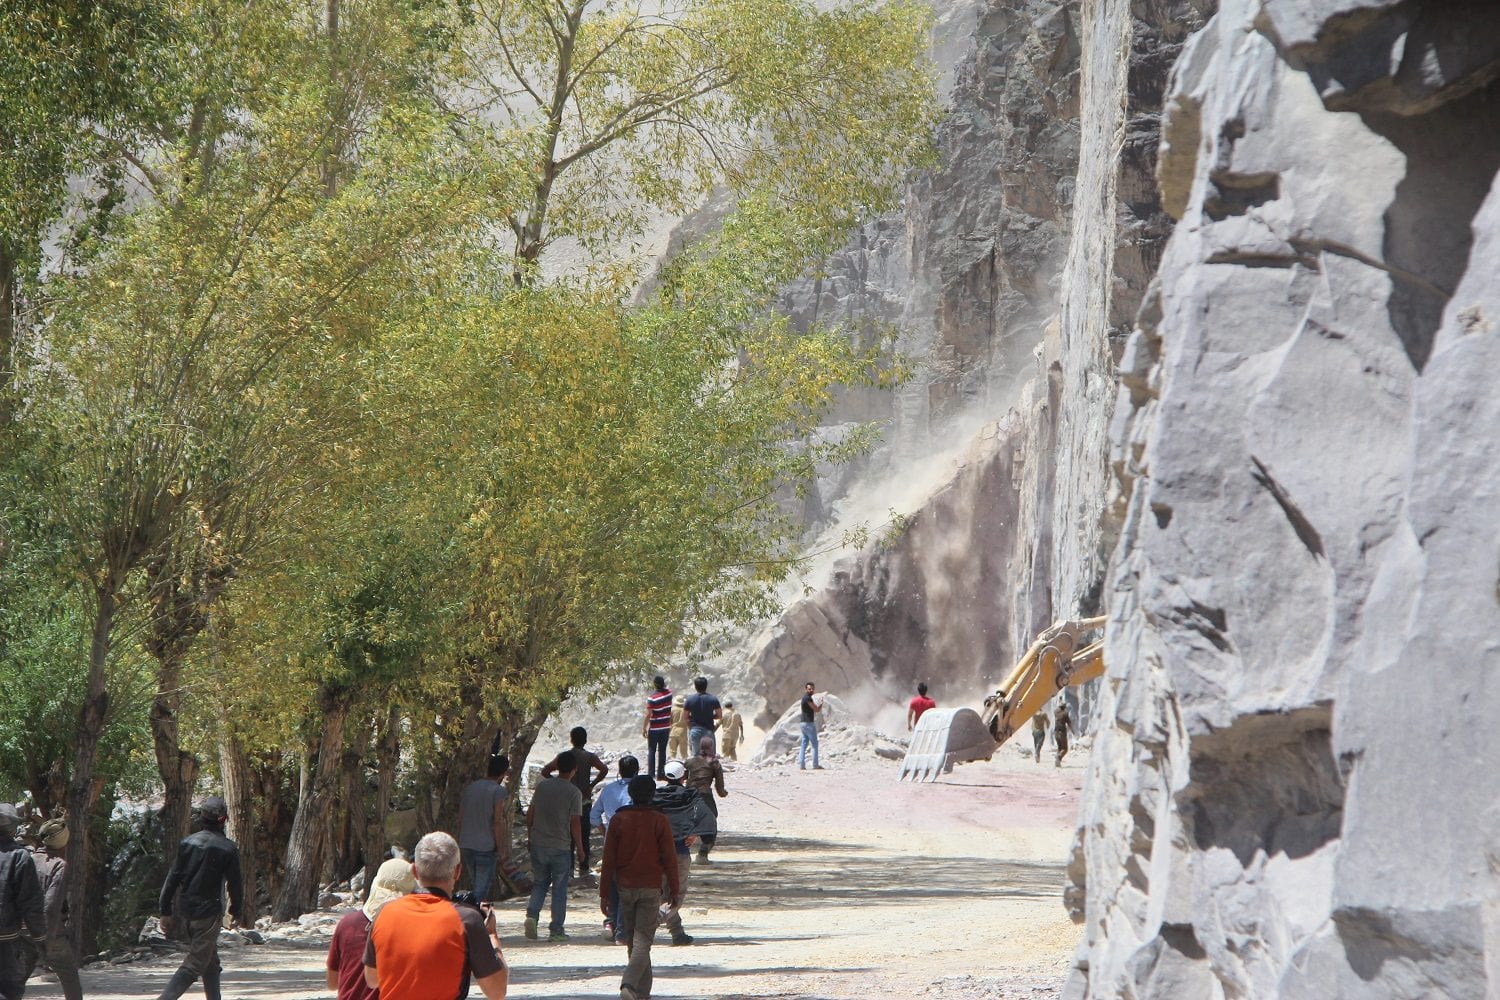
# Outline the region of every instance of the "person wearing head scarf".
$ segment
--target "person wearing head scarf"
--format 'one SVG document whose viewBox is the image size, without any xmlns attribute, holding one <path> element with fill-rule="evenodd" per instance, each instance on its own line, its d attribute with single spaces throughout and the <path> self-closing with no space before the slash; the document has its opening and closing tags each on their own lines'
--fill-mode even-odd
<svg viewBox="0 0 1500 1000">
<path fill-rule="evenodd" d="M 244 925 L 243 888 L 238 847 L 224 835 L 228 807 L 223 799 L 215 795 L 205 800 L 198 809 L 203 828 L 180 842 L 176 858 L 164 884 L 159 903 L 163 932 L 188 944 L 187 957 L 156 1000 L 177 1000 L 201 977 L 206 1000 L 221 1000 L 220 977 L 222 969 L 218 956 L 218 939 L 224 911 L 224 889 L 227 884 L 229 897 L 228 913 L 238 922 Z"/>
<path fill-rule="evenodd" d="M 335 928 L 326 964 L 327 987 L 336 992 L 337 1000 L 376 1000 L 379 991 L 368 986 L 364 972 L 364 956 L 369 929 L 380 910 L 388 903 L 415 890 L 417 884 L 411 863 L 404 858 L 392 857 L 380 866 L 369 888 L 364 905 L 345 914 Z"/>
<path fill-rule="evenodd" d="M 686 775 L 685 784 L 698 792 L 717 821 L 719 810 L 714 793 L 719 797 L 727 797 L 723 767 L 716 754 L 713 735 L 705 735 L 700 738 L 697 755 L 685 761 Z M 716 833 L 703 836 L 699 843 L 696 859 L 699 863 L 708 862 L 710 853 L 716 842 Z"/>
<path fill-rule="evenodd" d="M 66 892 L 67 868 L 63 855 L 70 838 L 70 832 L 64 818 L 53 818 L 40 825 L 36 833 L 38 844 L 33 850 L 33 858 L 42 889 L 47 930 L 45 943 L 31 951 L 27 967 L 28 979 L 42 957 L 57 978 L 66 1000 L 82 1000 L 82 990 L 76 957 L 67 933 Z"/>
<path fill-rule="evenodd" d="M 0 996 L 17 1000 L 23 996 L 27 974 L 27 956 L 31 947 L 43 943 L 46 937 L 46 924 L 43 893 L 32 853 L 14 839 L 20 821 L 20 812 L 10 803 L 0 803 Z"/>
</svg>

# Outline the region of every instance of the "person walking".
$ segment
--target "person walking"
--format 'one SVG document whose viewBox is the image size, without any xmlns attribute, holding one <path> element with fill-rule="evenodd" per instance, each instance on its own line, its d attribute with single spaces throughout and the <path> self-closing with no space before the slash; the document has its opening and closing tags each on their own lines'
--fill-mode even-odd
<svg viewBox="0 0 1500 1000">
<path fill-rule="evenodd" d="M 458 824 L 458 838 L 464 870 L 471 880 L 472 889 L 477 901 L 488 902 L 497 867 L 509 861 L 510 842 L 507 800 L 508 792 L 502 783 L 509 769 L 509 758 L 502 754 L 490 758 L 485 778 L 475 780 L 465 787 L 461 796 Z"/>
<path fill-rule="evenodd" d="M 48 935 L 43 890 L 32 853 L 14 839 L 20 821 L 20 812 L 10 803 L 0 803 L 0 999 L 21 1000 L 28 976 L 27 957 L 32 948 L 44 946 Z"/>
<path fill-rule="evenodd" d="M 723 767 L 714 752 L 714 742 L 712 736 L 704 736 L 700 742 L 699 753 L 685 762 L 686 773 L 685 784 L 699 793 L 705 803 L 714 816 L 717 829 L 719 813 L 715 792 L 719 798 L 727 797 Z M 702 837 L 699 843 L 696 859 L 699 863 L 708 862 L 710 853 L 716 842 L 717 832 Z"/>
<path fill-rule="evenodd" d="M 619 779 L 604 786 L 598 794 L 589 814 L 590 826 L 598 830 L 606 839 L 609 822 L 615 813 L 630 804 L 628 789 L 631 780 L 639 775 L 639 761 L 632 755 L 626 754 L 616 762 Z M 613 897 L 613 904 L 605 915 L 604 928 L 605 936 L 620 944 L 627 943 L 620 929 L 620 918 L 617 892 Z"/>
<path fill-rule="evenodd" d="M 586 879 L 590 874 L 591 842 L 591 826 L 587 820 L 592 807 L 594 789 L 608 774 L 608 768 L 600 758 L 585 747 L 588 739 L 587 730 L 579 725 L 570 731 L 571 752 L 577 765 L 572 781 L 582 795 L 582 854 L 579 860 L 579 876 Z M 542 769 L 543 778 L 550 776 L 558 771 L 560 755 Z"/>
<path fill-rule="evenodd" d="M 743 739 L 743 722 L 740 714 L 734 707 L 734 702 L 726 699 L 723 704 L 724 712 L 720 730 L 722 741 L 722 758 L 732 761 L 737 761 L 736 751 L 738 743 Z"/>
<path fill-rule="evenodd" d="M 1066 702 L 1060 699 L 1054 715 L 1053 724 L 1054 743 L 1056 748 L 1055 767 L 1060 767 L 1069 750 L 1069 735 L 1070 731 L 1077 736 Z"/>
<path fill-rule="evenodd" d="M 1042 710 L 1037 712 L 1032 719 L 1032 736 L 1034 747 L 1034 761 L 1039 764 L 1041 751 L 1045 743 L 1048 729 L 1048 720 L 1046 711 Z"/>
<path fill-rule="evenodd" d="M 370 927 L 380 911 L 386 904 L 415 890 L 416 884 L 411 863 L 401 857 L 384 861 L 377 871 L 368 892 L 363 907 L 349 911 L 340 920 L 334 930 L 326 963 L 326 986 L 336 993 L 336 1000 L 376 1000 L 379 994 L 366 981 L 364 959 Z"/>
<path fill-rule="evenodd" d="M 685 696 L 679 694 L 674 696 L 671 720 L 672 718 L 669 740 L 668 756 L 672 759 L 682 759 L 688 755 L 688 719 L 685 708 Z M 663 779 L 665 776 L 665 765 L 663 765 Z"/>
<path fill-rule="evenodd" d="M 370 928 L 363 959 L 366 985 L 379 992 L 379 1000 L 447 1000 L 459 997 L 465 977 L 470 975 L 488 1000 L 505 1000 L 508 988 L 508 975 L 492 909 L 458 905 L 452 899 L 461 870 L 460 849 L 456 839 L 444 832 L 432 832 L 419 839 L 409 866 L 418 886 L 413 893 L 388 901 L 378 912 Z"/>
<path fill-rule="evenodd" d="M 33 859 L 43 894 L 46 928 L 46 938 L 43 947 L 31 949 L 26 970 L 28 979 L 42 958 L 56 976 L 66 1000 L 80 1000 L 83 996 L 76 957 L 67 932 L 66 885 L 68 870 L 63 854 L 70 839 L 70 831 L 64 819 L 54 818 L 41 824 L 36 833 L 39 844 L 33 851 Z"/>
<path fill-rule="evenodd" d="M 717 697 L 708 693 L 708 679 L 701 676 L 694 680 L 695 693 L 687 698 L 684 705 L 689 725 L 687 749 L 689 753 L 694 752 L 700 745 L 701 739 L 705 736 L 713 738 L 719 722 L 722 718 L 722 707 Z"/>
<path fill-rule="evenodd" d="M 648 748 L 647 773 L 655 779 L 663 777 L 668 754 L 668 748 L 673 726 L 673 692 L 667 687 L 664 677 L 658 675 L 653 679 L 654 690 L 647 696 L 641 736 L 647 740 Z"/>
<path fill-rule="evenodd" d="M 556 774 L 542 779 L 533 793 L 526 817 L 534 882 L 524 925 L 525 936 L 530 939 L 538 938 L 538 921 L 543 903 L 551 892 L 549 941 L 568 941 L 564 928 L 568 889 L 574 858 L 583 859 L 581 820 L 583 797 L 573 781 L 578 765 L 572 751 L 563 751 L 556 759 Z"/>
<path fill-rule="evenodd" d="M 175 861 L 163 885 L 159 902 L 162 930 L 169 937 L 176 937 L 188 944 L 188 955 L 156 1000 L 177 1000 L 200 976 L 207 1000 L 220 1000 L 221 964 L 218 957 L 218 940 L 224 912 L 224 888 L 228 885 L 229 913 L 235 921 L 244 924 L 243 890 L 238 846 L 224 835 L 228 807 L 222 797 L 214 796 L 203 801 L 198 810 L 203 828 L 180 842 Z"/>
<path fill-rule="evenodd" d="M 925 712 L 936 707 L 936 702 L 928 696 L 928 686 L 924 683 L 919 683 L 917 689 L 917 695 L 910 700 L 907 716 L 907 724 L 909 732 L 913 730 Z"/>
<path fill-rule="evenodd" d="M 668 763 L 666 770 L 666 784 L 656 790 L 651 804 L 663 812 L 671 825 L 679 875 L 678 905 L 671 910 L 666 920 L 673 946 L 691 945 L 695 939 L 684 930 L 680 910 L 687 897 L 693 847 L 703 836 L 717 833 L 716 820 L 700 795 L 684 784 L 686 769 L 683 761 L 673 760 Z"/>
<path fill-rule="evenodd" d="M 813 753 L 813 769 L 822 769 L 819 758 L 819 744 L 816 717 L 823 709 L 822 703 L 814 697 L 815 691 L 815 684 L 809 681 L 805 685 L 805 690 L 800 703 L 801 715 L 800 729 L 801 733 L 799 756 L 799 769 L 806 769 L 807 749 L 811 746 Z"/>
<path fill-rule="evenodd" d="M 628 962 L 621 981 L 620 1000 L 640 1000 L 651 996 L 653 978 L 650 951 L 659 921 L 664 890 L 671 910 L 680 908 L 681 886 L 671 824 L 664 814 L 651 804 L 657 788 L 650 776 L 639 775 L 628 783 L 629 803 L 617 811 L 606 833 L 600 877 L 600 904 L 606 915 L 619 908 L 621 930 L 626 937 Z"/>
</svg>

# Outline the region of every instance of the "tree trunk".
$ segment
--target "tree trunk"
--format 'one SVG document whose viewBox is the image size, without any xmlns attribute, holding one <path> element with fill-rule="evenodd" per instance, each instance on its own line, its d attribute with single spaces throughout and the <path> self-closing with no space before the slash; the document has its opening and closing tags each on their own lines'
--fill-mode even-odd
<svg viewBox="0 0 1500 1000">
<path fill-rule="evenodd" d="M 332 880 L 341 882 L 363 867 L 363 854 L 368 794 L 367 789 L 365 759 L 369 736 L 358 739 L 347 739 L 340 770 L 341 792 L 336 808 L 337 814 L 334 826 L 335 836 L 332 842 L 336 848 L 332 853 Z"/>
<path fill-rule="evenodd" d="M 66 860 L 71 871 L 85 873 L 85 877 L 71 879 L 67 892 L 70 912 L 81 915 L 87 912 L 87 900 L 98 898 L 97 886 L 88 862 L 92 836 L 92 816 L 103 784 L 95 775 L 101 740 L 107 720 L 109 701 L 106 679 L 106 665 L 110 650 L 114 617 L 117 609 L 117 591 L 106 585 L 98 590 L 85 695 L 80 709 L 75 757 L 68 789 L 68 822 L 73 835 L 68 844 Z M 74 947 L 82 954 L 92 952 L 92 938 L 85 935 L 85 920 L 80 917 L 72 923 L 71 932 Z"/>
<path fill-rule="evenodd" d="M 321 737 L 317 749 L 317 764 L 307 793 L 300 798 L 287 848 L 282 887 L 273 910 L 273 918 L 278 921 L 289 921 L 315 908 L 328 847 L 327 837 L 334 798 L 338 791 L 344 727 L 353 695 L 348 689 L 330 690 L 325 688 L 319 700 L 323 713 Z"/>
<path fill-rule="evenodd" d="M 245 904 L 244 922 L 253 923 L 258 915 L 257 891 L 259 874 L 259 855 L 256 832 L 254 787 L 250 761 L 237 736 L 229 729 L 227 720 L 221 720 L 223 734 L 219 743 L 220 766 L 225 800 L 228 807 L 227 835 L 239 845 Z"/>
<path fill-rule="evenodd" d="M 172 864 L 179 841 L 189 833 L 191 814 L 191 799 L 200 768 L 197 757 L 180 749 L 178 714 L 181 700 L 180 693 L 181 656 L 175 644 L 164 650 L 158 662 L 157 691 L 149 713 L 150 726 L 159 773 L 164 787 L 164 799 L 162 811 L 162 850 L 168 865 Z"/>
<path fill-rule="evenodd" d="M 378 730 L 375 743 L 376 785 L 364 832 L 364 885 L 370 887 L 386 850 L 385 832 L 394 780 L 400 758 L 400 729 L 401 715 L 398 708 L 391 706 Z"/>
<path fill-rule="evenodd" d="M 503 716 L 502 738 L 512 767 L 504 785 L 509 789 L 511 801 L 518 802 L 519 787 L 525 770 L 525 763 L 535 744 L 550 712 L 542 707 L 507 711 Z"/>
<path fill-rule="evenodd" d="M 263 896 L 268 907 L 279 896 L 281 883 L 280 867 L 268 861 L 281 856 L 290 838 L 297 805 L 289 794 L 290 783 L 289 768 L 282 760 L 264 761 L 251 758 L 251 772 L 255 790 L 256 821 L 255 835 L 258 857 L 267 861 L 262 867 L 260 877 L 263 888 Z"/>
<path fill-rule="evenodd" d="M 212 567 L 191 548 L 169 542 L 159 556 L 146 564 L 153 609 L 145 646 L 157 662 L 156 693 L 148 716 L 156 759 L 164 790 L 163 820 L 163 852 L 169 865 L 174 861 L 177 844 L 190 831 L 191 799 L 202 764 L 197 757 L 181 749 L 178 718 L 181 706 L 181 672 L 188 650 L 203 631 L 211 626 L 209 611 L 230 577 L 227 567 Z"/>
<path fill-rule="evenodd" d="M 450 829 L 456 827 L 463 788 L 470 782 L 485 775 L 488 756 L 494 733 L 494 727 L 486 723 L 481 713 L 482 695 L 478 682 L 464 684 L 460 689 L 460 701 L 464 708 L 449 733 L 442 773 L 434 776 L 435 812 L 434 820 L 439 828 Z"/>
</svg>

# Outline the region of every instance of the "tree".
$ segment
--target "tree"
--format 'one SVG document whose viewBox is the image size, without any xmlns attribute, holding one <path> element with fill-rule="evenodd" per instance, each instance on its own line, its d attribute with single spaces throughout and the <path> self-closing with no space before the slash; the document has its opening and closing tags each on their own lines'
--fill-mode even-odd
<svg viewBox="0 0 1500 1000">
<path fill-rule="evenodd" d="M 77 270 L 51 281 L 53 320 L 26 345 L 18 394 L 25 404 L 23 416 L 46 458 L 33 484 L 58 505 L 70 543 L 69 562 L 90 598 L 91 642 L 68 799 L 77 829 L 93 807 L 99 739 L 110 716 L 108 665 L 117 615 L 140 598 L 156 606 L 152 649 L 164 658 L 157 712 L 159 755 L 183 824 L 188 785 L 171 727 L 175 673 L 185 650 L 244 554 L 282 508 L 302 496 L 349 403 L 323 380 L 337 371 L 375 313 L 404 286 L 397 280 L 435 237 L 465 220 L 486 172 L 452 146 L 446 130 L 421 108 L 396 104 L 380 109 L 357 134 L 361 161 L 331 196 L 328 187 L 330 125 L 319 81 L 302 74 L 305 44 L 295 23 L 240 7 L 239 50 L 215 54 L 191 88 L 187 124 L 152 153 L 129 157 L 151 192 L 83 248 Z M 227 28 L 215 4 L 203 4 L 184 25 L 186 46 L 215 42 Z M 70 851 L 87 851 L 86 835 Z"/>
<path fill-rule="evenodd" d="M 517 284 L 534 279 L 544 250 L 559 239 L 573 240 L 601 259 L 641 236 L 653 215 L 681 213 L 715 187 L 769 191 L 815 215 L 850 221 L 876 202 L 885 201 L 911 164 L 925 154 L 933 107 L 931 74 L 925 57 L 930 16 L 925 5 L 898 0 L 886 3 L 853 0 L 830 9 L 800 0 L 692 0 L 666 5 L 635 0 L 476 0 L 473 27 L 463 35 L 443 95 L 480 133 L 498 124 L 530 134 L 529 198 L 506 220 L 514 237 L 513 274 Z"/>
</svg>

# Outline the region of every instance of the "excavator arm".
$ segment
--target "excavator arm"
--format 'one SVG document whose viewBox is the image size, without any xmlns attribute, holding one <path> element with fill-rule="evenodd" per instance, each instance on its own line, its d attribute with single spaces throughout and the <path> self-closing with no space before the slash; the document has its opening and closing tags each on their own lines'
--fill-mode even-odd
<svg viewBox="0 0 1500 1000">
<path fill-rule="evenodd" d="M 1084 636 L 1104 626 L 1104 617 L 1058 622 L 1041 633 L 994 693 L 985 699 L 982 715 L 969 708 L 926 711 L 916 726 L 899 778 L 931 782 L 960 762 L 988 759 L 1060 691 L 1103 675 L 1103 640 L 1083 644 Z"/>
</svg>

